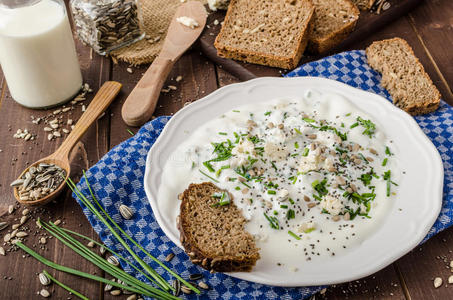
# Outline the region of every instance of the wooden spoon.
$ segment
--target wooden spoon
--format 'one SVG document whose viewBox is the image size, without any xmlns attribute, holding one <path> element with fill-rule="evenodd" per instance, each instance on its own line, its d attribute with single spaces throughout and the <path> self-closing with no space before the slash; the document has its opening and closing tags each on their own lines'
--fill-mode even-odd
<svg viewBox="0 0 453 300">
<path fill-rule="evenodd" d="M 171 22 L 161 51 L 127 98 L 122 108 L 122 117 L 125 123 L 130 126 L 141 126 L 150 119 L 154 111 L 163 85 L 174 64 L 180 57 L 198 38 L 206 24 L 207 14 L 205 9 L 201 2 L 197 1 L 190 1 L 179 6 Z M 176 19 L 185 16 L 194 19 L 199 25 L 193 29 L 179 23 Z"/>
<path fill-rule="evenodd" d="M 82 115 L 71 132 L 57 150 L 52 154 L 34 163 L 22 172 L 19 178 L 22 178 L 29 169 L 33 166 L 37 167 L 41 163 L 54 164 L 63 169 L 66 173 L 65 181 L 69 177 L 70 173 L 69 153 L 73 147 L 83 135 L 94 121 L 96 121 L 101 114 L 110 104 L 119 92 L 122 86 L 120 83 L 113 81 L 106 81 L 101 87 L 91 102 L 87 109 Z M 42 205 L 49 202 L 59 195 L 65 186 L 64 180 L 53 192 L 37 200 L 25 201 L 20 199 L 19 194 L 19 187 L 14 187 L 14 195 L 17 201 L 25 205 L 31 206 Z"/>
</svg>

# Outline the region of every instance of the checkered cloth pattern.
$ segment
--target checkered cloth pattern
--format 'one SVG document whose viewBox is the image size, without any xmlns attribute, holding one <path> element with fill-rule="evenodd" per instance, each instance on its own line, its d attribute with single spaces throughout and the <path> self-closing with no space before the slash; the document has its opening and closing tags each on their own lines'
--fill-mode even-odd
<svg viewBox="0 0 453 300">
<path fill-rule="evenodd" d="M 184 278 L 188 278 L 189 274 L 202 273 L 211 290 L 203 292 L 200 296 L 193 295 L 183 295 L 189 299 L 302 299 L 320 291 L 322 287 L 283 288 L 264 285 L 236 279 L 223 274 L 212 274 L 192 264 L 186 254 L 167 238 L 156 221 L 144 191 L 143 180 L 147 153 L 161 132 L 170 117 L 160 117 L 143 126 L 137 134 L 114 148 L 97 163 L 87 171 L 87 178 L 97 197 L 111 217 L 131 236 L 153 255 L 162 261 L 170 252 L 176 255 L 167 265 Z M 390 100 L 390 94 L 379 85 L 381 77 L 366 64 L 366 59 L 363 51 L 349 51 L 306 64 L 287 74 L 286 77 L 301 76 L 318 76 L 333 79 L 363 90 L 378 94 Z M 436 112 L 423 116 L 415 117 L 418 123 L 440 152 L 445 167 L 444 201 L 441 213 L 425 240 L 452 224 L 453 206 L 453 126 L 453 108 L 442 101 L 440 107 Z M 107 229 L 83 204 L 79 202 L 86 216 L 104 243 L 127 258 L 133 260 Z M 164 270 L 142 254 L 133 244 L 129 245 L 151 266 L 166 279 L 171 280 Z M 131 207 L 134 212 L 133 220 L 125 220 L 118 214 L 121 203 Z M 122 267 L 128 272 L 146 282 L 146 278 L 137 273 L 127 264 L 122 262 Z M 77 186 L 86 195 L 90 195 L 86 183 L 83 178 Z"/>
</svg>

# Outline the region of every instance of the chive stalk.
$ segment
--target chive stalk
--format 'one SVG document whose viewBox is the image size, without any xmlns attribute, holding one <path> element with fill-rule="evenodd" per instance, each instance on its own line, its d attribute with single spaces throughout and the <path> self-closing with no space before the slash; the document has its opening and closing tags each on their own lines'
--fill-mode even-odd
<svg viewBox="0 0 453 300">
<path fill-rule="evenodd" d="M 47 271 L 43 270 L 43 273 L 52 281 L 56 284 L 63 288 L 72 294 L 78 297 L 83 300 L 89 300 L 89 298 L 74 290 L 68 286 L 59 281 L 52 276 Z"/>
</svg>

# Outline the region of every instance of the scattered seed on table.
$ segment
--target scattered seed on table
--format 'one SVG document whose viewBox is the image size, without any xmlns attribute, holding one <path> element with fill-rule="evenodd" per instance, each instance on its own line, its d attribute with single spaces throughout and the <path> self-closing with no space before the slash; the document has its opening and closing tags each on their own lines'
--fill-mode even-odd
<svg viewBox="0 0 453 300">
<path fill-rule="evenodd" d="M 113 290 L 109 292 L 111 293 L 110 294 L 114 296 L 117 296 L 121 294 L 121 290 Z"/>
<path fill-rule="evenodd" d="M 202 278 L 203 276 L 202 274 L 198 273 L 194 274 L 190 274 L 189 277 L 190 280 L 198 280 Z"/>
<path fill-rule="evenodd" d="M 46 244 L 47 240 L 45 237 L 41 237 L 40 239 L 40 243 L 42 244 Z"/>
<path fill-rule="evenodd" d="M 100 254 L 103 255 L 106 253 L 106 248 L 102 246 L 100 248 Z"/>
<path fill-rule="evenodd" d="M 3 241 L 4 239 L 4 242 L 9 242 L 11 240 L 11 236 L 8 232 L 4 237 Z"/>
<path fill-rule="evenodd" d="M 185 286 L 181 286 L 181 291 L 185 294 L 191 294 L 192 292 L 193 291 Z"/>
<path fill-rule="evenodd" d="M 12 227 L 13 230 L 17 229 L 22 225 L 20 224 L 13 224 Z"/>
<path fill-rule="evenodd" d="M 22 216 L 20 220 L 20 224 L 22 225 L 22 224 L 26 223 L 29 217 L 27 216 Z"/>
<path fill-rule="evenodd" d="M 29 234 L 23 231 L 19 231 L 21 232 L 17 232 L 17 234 L 15 236 L 20 238 L 23 237 L 29 236 L 27 235 Z"/>
<path fill-rule="evenodd" d="M 50 297 L 50 292 L 48 290 L 44 289 L 43 289 L 39 292 L 42 297 L 46 297 L 44 298 Z"/>
<path fill-rule="evenodd" d="M 43 273 L 39 273 L 38 277 L 41 284 L 45 286 L 49 285 L 51 284 L 51 280 L 48 277 L 48 276 Z"/>
<path fill-rule="evenodd" d="M 108 292 L 112 290 L 113 286 L 109 284 L 107 284 L 106 286 L 105 284 L 104 291 L 107 292 Z"/>
<path fill-rule="evenodd" d="M 165 259 L 166 262 L 170 262 L 174 257 L 175 256 L 174 253 L 171 253 L 167 255 Z"/>
<path fill-rule="evenodd" d="M 174 280 L 173 279 L 172 286 L 174 289 L 173 295 L 177 297 L 180 295 L 181 288 L 179 280 Z"/>
<path fill-rule="evenodd" d="M 453 275 L 450 275 L 448 278 L 448 282 L 449 284 L 453 284 Z"/>
<path fill-rule="evenodd" d="M 6 222 L 0 222 L 0 231 L 8 227 L 8 223 Z"/>
<path fill-rule="evenodd" d="M 4 248 L 0 246 L 0 255 L 5 256 L 6 254 Z"/>
<path fill-rule="evenodd" d="M 209 288 L 209 286 L 205 283 L 206 282 L 200 281 L 198 284 L 199 287 L 203 289 L 208 290 Z"/>
<path fill-rule="evenodd" d="M 130 295 L 129 298 L 128 296 L 126 300 L 136 300 L 137 299 L 137 295 L 136 294 L 132 294 L 134 295 Z"/>
<path fill-rule="evenodd" d="M 433 284 L 435 288 L 439 288 L 441 286 L 443 282 L 442 278 L 438 277 L 437 276 L 434 280 Z"/>
<path fill-rule="evenodd" d="M 12 214 L 14 211 L 15 210 L 14 205 L 9 205 L 8 210 L 8 214 Z"/>
<path fill-rule="evenodd" d="M 27 208 L 23 210 L 22 213 L 23 216 L 27 215 L 29 212 L 29 208 L 28 210 Z"/>
<path fill-rule="evenodd" d="M 55 226 L 57 226 L 61 224 L 61 220 L 59 219 L 57 219 L 54 223 Z"/>
<path fill-rule="evenodd" d="M 119 207 L 120 214 L 121 214 L 123 218 L 128 220 L 132 218 L 133 214 L 132 210 L 127 206 L 123 204 Z"/>
<path fill-rule="evenodd" d="M 110 256 L 107 258 L 107 262 L 108 262 L 113 265 L 116 266 L 120 265 L 119 264 L 119 263 L 118 259 L 114 256 Z"/>
<path fill-rule="evenodd" d="M 93 248 L 95 245 L 96 244 L 92 241 L 90 241 L 87 245 L 88 247 Z"/>
</svg>

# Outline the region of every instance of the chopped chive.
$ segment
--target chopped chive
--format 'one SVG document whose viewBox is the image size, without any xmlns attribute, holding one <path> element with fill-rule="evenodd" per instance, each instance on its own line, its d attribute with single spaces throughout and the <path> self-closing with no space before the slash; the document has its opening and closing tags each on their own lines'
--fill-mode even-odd
<svg viewBox="0 0 453 300">
<path fill-rule="evenodd" d="M 229 205 L 231 201 L 231 200 L 228 193 L 227 192 L 224 192 L 220 193 L 215 193 L 211 196 L 214 198 L 219 199 L 219 201 L 211 206 L 211 207 L 215 207 Z"/>
<path fill-rule="evenodd" d="M 348 113 L 344 116 L 350 116 L 351 114 L 352 113 Z"/>
<path fill-rule="evenodd" d="M 287 212 L 286 217 L 288 220 L 296 218 L 295 217 L 295 211 L 293 209 L 289 209 Z"/>
<path fill-rule="evenodd" d="M 388 158 L 384 158 L 384 160 L 382 162 L 382 166 L 386 166 L 387 162 L 388 162 Z"/>
<path fill-rule="evenodd" d="M 280 205 L 280 208 L 286 209 L 289 207 L 286 205 Z"/>
<path fill-rule="evenodd" d="M 132 136 L 136 135 L 129 129 L 127 129 L 128 133 L 132 135 Z"/>
<path fill-rule="evenodd" d="M 192 162 L 192 164 L 191 168 L 194 169 L 196 167 L 196 163 L 194 162 Z"/>
<path fill-rule="evenodd" d="M 250 188 L 252 187 L 244 182 L 240 182 L 242 181 L 239 182 L 248 188 Z"/>
<path fill-rule="evenodd" d="M 276 191 L 274 190 L 268 190 L 267 193 L 271 195 L 275 195 L 276 193 Z"/>
<path fill-rule="evenodd" d="M 389 156 L 393 155 L 392 154 L 388 146 L 386 146 L 385 153 Z"/>
<path fill-rule="evenodd" d="M 271 228 L 276 229 L 280 229 L 279 223 L 277 218 L 272 216 L 269 216 L 265 213 L 263 213 L 263 214 L 270 224 Z"/>
<path fill-rule="evenodd" d="M 298 142 L 295 142 L 294 145 L 297 150 L 299 147 L 299 146 Z"/>
<path fill-rule="evenodd" d="M 288 201 L 292 204 L 294 204 L 295 203 L 293 199 L 291 198 L 289 198 Z"/>
<path fill-rule="evenodd" d="M 233 110 L 231 111 L 239 113 L 241 111 L 237 110 Z"/>
<path fill-rule="evenodd" d="M 238 185 L 237 187 L 236 185 L 235 190 L 241 190 L 241 189 Z"/>
<path fill-rule="evenodd" d="M 308 148 L 304 148 L 304 150 L 302 154 L 302 156 L 306 157 L 306 155 L 307 157 L 309 153 L 309 149 Z"/>
<path fill-rule="evenodd" d="M 211 172 L 215 172 L 215 169 L 214 169 L 209 161 L 205 161 L 204 163 L 203 161 L 203 165 Z"/>
<path fill-rule="evenodd" d="M 314 119 L 308 118 L 304 118 L 301 120 L 303 120 L 308 123 L 313 123 L 316 121 Z"/>
<path fill-rule="evenodd" d="M 364 156 L 362 153 L 358 153 L 358 154 L 361 158 L 366 164 L 369 164 L 369 162 Z"/>
<path fill-rule="evenodd" d="M 302 238 L 300 237 L 290 230 L 288 230 L 288 234 L 297 240 L 299 240 Z"/>
<path fill-rule="evenodd" d="M 223 135 L 225 136 L 228 134 L 225 132 L 218 132 L 219 135 Z"/>
<path fill-rule="evenodd" d="M 271 111 L 268 111 L 264 113 L 265 116 L 269 116 L 271 113 Z"/>
<path fill-rule="evenodd" d="M 233 182 L 237 180 L 237 178 L 231 177 L 233 178 L 229 178 L 229 181 Z"/>
<path fill-rule="evenodd" d="M 272 167 L 276 170 L 274 171 L 278 171 L 278 170 L 274 162 L 272 160 L 271 163 Z"/>
<path fill-rule="evenodd" d="M 294 128 L 294 130 L 295 130 L 297 134 L 302 135 L 302 133 L 298 128 Z"/>
<path fill-rule="evenodd" d="M 274 215 L 278 215 L 278 211 L 274 210 L 273 213 Z"/>
<path fill-rule="evenodd" d="M 351 129 L 356 127 L 360 124 L 357 122 L 353 124 L 350 126 Z"/>
<path fill-rule="evenodd" d="M 201 170 L 199 168 L 199 172 L 207 177 L 217 183 L 220 183 L 218 180 L 212 177 Z"/>
</svg>

